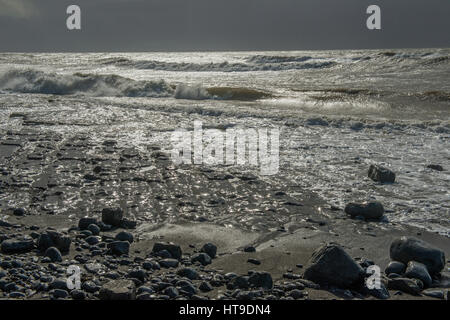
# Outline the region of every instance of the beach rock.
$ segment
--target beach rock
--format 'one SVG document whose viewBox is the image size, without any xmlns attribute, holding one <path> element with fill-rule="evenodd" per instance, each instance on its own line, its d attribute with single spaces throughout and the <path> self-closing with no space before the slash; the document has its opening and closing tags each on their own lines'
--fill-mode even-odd
<svg viewBox="0 0 450 320">
<path fill-rule="evenodd" d="M 252 246 L 246 246 L 243 251 L 249 253 L 256 252 L 256 248 Z"/>
<path fill-rule="evenodd" d="M 129 280 L 113 280 L 108 282 L 100 289 L 99 296 L 100 300 L 134 300 L 136 295 L 136 287 L 133 281 Z"/>
<path fill-rule="evenodd" d="M 348 255 L 340 245 L 331 243 L 318 248 L 313 254 L 304 273 L 304 278 L 306 279 L 322 285 L 332 285 L 344 288 L 349 288 L 361 282 L 364 278 L 365 273 L 361 266 Z"/>
<path fill-rule="evenodd" d="M 87 243 L 92 246 L 98 244 L 100 242 L 101 238 L 97 236 L 92 236 L 94 235 L 90 236 L 86 238 L 85 239 L 86 243 Z"/>
<path fill-rule="evenodd" d="M 414 295 L 419 295 L 423 288 L 423 284 L 420 280 L 416 279 L 402 278 L 395 278 L 393 279 L 389 279 L 388 282 L 388 289 L 393 290 L 400 290 L 400 291 Z"/>
<path fill-rule="evenodd" d="M 128 232 L 122 231 L 123 232 L 119 232 L 115 237 L 115 240 L 122 241 L 127 241 L 131 244 L 134 240 L 134 238 L 132 234 Z"/>
<path fill-rule="evenodd" d="M 260 287 L 264 289 L 271 289 L 273 286 L 273 282 L 271 274 L 267 272 L 253 272 L 250 276 L 248 280 L 249 284 L 255 287 Z"/>
<path fill-rule="evenodd" d="M 51 296 L 55 297 L 53 298 L 58 298 L 63 299 L 67 298 L 69 294 L 68 293 L 66 290 L 60 289 L 54 289 L 49 292 Z"/>
<path fill-rule="evenodd" d="M 357 203 L 351 203 L 347 204 L 344 210 L 347 214 L 354 218 L 358 216 L 364 217 L 366 219 L 370 219 L 377 220 L 381 218 L 384 214 L 384 207 L 380 202 L 376 201 L 371 202 Z"/>
<path fill-rule="evenodd" d="M 75 289 L 71 291 L 70 294 L 72 298 L 72 299 L 77 300 L 85 300 L 86 298 L 86 293 L 84 291 Z"/>
<path fill-rule="evenodd" d="M 168 250 L 166 251 L 170 252 L 171 256 L 176 259 L 180 259 L 182 255 L 182 252 L 181 247 L 172 243 L 164 243 L 158 242 L 160 243 L 155 243 L 152 250 L 153 253 L 157 253 L 163 250 Z"/>
<path fill-rule="evenodd" d="M 172 256 L 169 251 L 165 250 L 160 250 L 162 251 L 157 252 L 155 255 L 164 259 L 171 258 L 172 258 Z"/>
<path fill-rule="evenodd" d="M 445 266 L 445 255 L 443 251 L 434 247 L 426 242 L 419 239 L 408 237 L 402 237 L 393 241 L 390 248 L 390 255 L 391 259 L 407 264 L 411 261 L 414 261 L 422 263 L 426 266 L 430 275 L 438 274 Z"/>
<path fill-rule="evenodd" d="M 211 243 L 205 243 L 201 249 L 201 252 L 203 252 L 209 255 L 210 258 L 213 259 L 216 257 L 217 250 L 217 246 Z"/>
<path fill-rule="evenodd" d="M 62 256 L 59 250 L 55 247 L 51 247 L 46 250 L 44 255 L 47 257 L 49 257 L 52 262 L 62 262 Z"/>
<path fill-rule="evenodd" d="M 447 293 L 443 290 L 441 289 L 428 289 L 423 291 L 422 290 L 422 294 L 426 296 L 438 299 L 444 300 L 446 299 L 446 295 L 448 295 L 448 290 Z"/>
<path fill-rule="evenodd" d="M 92 235 L 96 236 L 100 234 L 100 227 L 96 224 L 90 224 L 87 229 L 88 230 L 92 233 Z"/>
<path fill-rule="evenodd" d="M 394 183 L 395 181 L 396 176 L 394 172 L 387 168 L 377 165 L 370 165 L 368 173 L 368 177 L 377 182 L 386 183 Z"/>
<path fill-rule="evenodd" d="M 104 208 L 102 211 L 102 222 L 108 225 L 114 226 L 116 227 L 120 227 L 123 216 L 123 210 L 120 208 Z"/>
<path fill-rule="evenodd" d="M 228 290 L 241 289 L 247 289 L 249 286 L 249 276 L 238 276 L 230 279 L 230 280 L 227 284 L 227 288 Z"/>
<path fill-rule="evenodd" d="M 78 223 L 78 228 L 81 230 L 87 230 L 90 225 L 92 224 L 97 225 L 98 222 L 97 219 L 93 218 L 89 218 L 85 217 L 87 218 L 81 218 Z"/>
<path fill-rule="evenodd" d="M 120 222 L 120 227 L 126 229 L 135 229 L 137 225 L 137 221 L 133 220 L 126 219 L 122 219 Z"/>
<path fill-rule="evenodd" d="M 437 171 L 444 171 L 444 168 L 440 165 L 435 164 L 431 164 L 427 166 L 427 168 Z"/>
<path fill-rule="evenodd" d="M 145 270 L 139 269 L 134 270 L 130 271 L 127 275 L 128 278 L 134 278 L 140 280 L 141 282 L 145 282 L 147 277 L 147 272 L 146 274 Z"/>
<path fill-rule="evenodd" d="M 385 274 L 387 275 L 394 274 L 399 274 L 399 275 L 404 273 L 406 269 L 406 264 L 396 261 L 391 261 L 388 265 L 385 270 Z"/>
<path fill-rule="evenodd" d="M 199 275 L 197 271 L 191 268 L 184 268 L 177 271 L 177 275 L 182 276 L 180 277 L 185 277 L 191 280 L 195 280 L 199 279 Z"/>
<path fill-rule="evenodd" d="M 6 239 L 8 240 L 4 240 L 1 244 L 1 249 L 2 253 L 7 254 L 25 253 L 28 252 L 32 251 L 34 248 L 34 244 L 33 240 L 22 240 Z"/>
<path fill-rule="evenodd" d="M 213 288 L 209 282 L 205 281 L 204 281 L 200 284 L 199 289 L 203 292 L 208 292 L 213 290 Z"/>
<path fill-rule="evenodd" d="M 195 254 L 191 257 L 191 261 L 192 263 L 199 262 L 204 266 L 208 265 L 212 263 L 211 258 L 208 254 L 204 253 L 199 253 Z"/>
<path fill-rule="evenodd" d="M 42 233 L 38 239 L 37 244 L 38 249 L 42 252 L 44 252 L 50 247 L 55 247 L 62 252 L 67 252 L 70 250 L 71 238 L 57 231 L 48 230 Z"/>
<path fill-rule="evenodd" d="M 178 267 L 179 261 L 175 259 L 164 259 L 159 261 L 160 266 L 166 268 L 174 268 Z"/>
<path fill-rule="evenodd" d="M 16 208 L 15 210 L 14 208 L 13 214 L 16 216 L 22 216 L 26 215 L 26 210 L 23 208 Z"/>
<path fill-rule="evenodd" d="M 107 244 L 107 248 L 111 251 L 112 254 L 117 255 L 126 255 L 129 253 L 130 243 L 126 241 L 115 241 Z"/>
<path fill-rule="evenodd" d="M 404 276 L 408 278 L 412 278 L 421 280 L 424 285 L 425 288 L 429 287 L 432 283 L 432 279 L 428 272 L 427 268 L 424 264 L 414 261 L 410 261 L 407 266 Z"/>
</svg>

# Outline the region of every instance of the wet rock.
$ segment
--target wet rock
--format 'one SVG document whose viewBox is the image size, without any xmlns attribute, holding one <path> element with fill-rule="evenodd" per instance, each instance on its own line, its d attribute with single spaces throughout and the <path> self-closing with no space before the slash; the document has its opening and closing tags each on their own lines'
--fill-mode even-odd
<svg viewBox="0 0 450 320">
<path fill-rule="evenodd" d="M 70 292 L 72 299 L 77 300 L 85 300 L 86 298 L 86 293 L 84 291 L 75 289 Z"/>
<path fill-rule="evenodd" d="M 213 290 L 213 288 L 209 282 L 205 281 L 204 281 L 200 284 L 199 289 L 203 292 L 208 292 Z"/>
<path fill-rule="evenodd" d="M 135 229 L 137 225 L 137 221 L 126 219 L 122 219 L 120 223 L 120 227 L 124 228 L 125 229 Z"/>
<path fill-rule="evenodd" d="M 431 165 L 427 165 L 427 168 L 437 171 L 444 171 L 444 169 L 441 165 L 435 164 L 429 164 Z"/>
<path fill-rule="evenodd" d="M 119 227 L 121 226 L 121 222 L 123 218 L 123 210 L 119 208 L 104 208 L 102 211 L 102 222 L 108 225 Z"/>
<path fill-rule="evenodd" d="M 236 276 L 238 277 L 233 277 L 227 284 L 227 289 L 229 290 L 233 290 L 238 288 L 241 289 L 245 289 L 249 288 L 249 276 Z"/>
<path fill-rule="evenodd" d="M 95 282 L 91 281 L 84 281 L 82 285 L 82 289 L 89 293 L 94 293 L 100 290 L 100 286 L 98 286 Z"/>
<path fill-rule="evenodd" d="M 249 263 L 256 265 L 260 265 L 262 263 L 258 260 L 253 258 L 250 258 L 246 261 Z"/>
<path fill-rule="evenodd" d="M 203 252 L 209 255 L 210 258 L 213 259 L 216 257 L 217 251 L 217 246 L 211 243 L 205 243 L 201 249 L 201 252 Z"/>
<path fill-rule="evenodd" d="M 166 288 L 163 292 L 163 294 L 169 296 L 171 298 L 176 298 L 179 294 L 179 292 L 177 288 L 173 287 L 170 287 Z"/>
<path fill-rule="evenodd" d="M 92 246 L 98 244 L 100 242 L 100 238 L 97 236 L 90 236 L 85 239 L 86 243 L 87 243 Z"/>
<path fill-rule="evenodd" d="M 175 259 L 164 259 L 159 261 L 160 266 L 166 268 L 174 268 L 178 267 L 179 261 Z"/>
<path fill-rule="evenodd" d="M 52 297 L 57 298 L 64 299 L 68 297 L 68 292 L 66 290 L 60 289 L 54 289 L 49 292 Z"/>
<path fill-rule="evenodd" d="M 22 216 L 26 215 L 26 212 L 24 208 L 16 208 L 15 210 L 14 208 L 13 214 L 16 216 Z"/>
<path fill-rule="evenodd" d="M 199 262 L 204 266 L 211 264 L 211 258 L 208 254 L 204 253 L 196 253 L 198 254 L 194 254 L 191 258 L 191 261 L 192 263 Z"/>
<path fill-rule="evenodd" d="M 388 282 L 388 289 L 393 290 L 400 290 L 400 291 L 414 295 L 419 295 L 423 288 L 423 283 L 419 280 L 415 279 L 403 278 L 395 278 L 393 279 L 389 279 Z"/>
<path fill-rule="evenodd" d="M 377 220 L 381 218 L 384 214 L 384 208 L 381 203 L 377 201 L 372 202 L 356 203 L 351 203 L 347 204 L 344 210 L 347 214 L 354 218 L 358 216 L 364 217 L 366 219 L 370 219 Z"/>
<path fill-rule="evenodd" d="M 246 246 L 243 251 L 248 253 L 255 252 L 256 252 L 256 251 L 255 247 L 251 246 Z"/>
<path fill-rule="evenodd" d="M 71 240 L 70 237 L 58 232 L 50 230 L 46 230 L 48 231 L 42 233 L 38 239 L 37 244 L 39 250 L 43 252 L 49 248 L 50 247 L 54 247 L 58 248 L 61 252 L 68 252 L 70 249 Z"/>
<path fill-rule="evenodd" d="M 180 259 L 182 255 L 182 252 L 181 247 L 172 243 L 164 243 L 158 242 L 160 243 L 155 243 L 152 250 L 153 253 L 157 253 L 163 250 L 167 250 L 171 254 L 173 258 L 178 259 Z"/>
<path fill-rule="evenodd" d="M 379 288 L 374 288 L 370 289 L 366 287 L 365 288 L 365 293 L 370 295 L 378 299 L 385 300 L 390 298 L 390 294 L 389 292 L 383 283 L 381 282 Z"/>
<path fill-rule="evenodd" d="M 32 251 L 34 248 L 34 244 L 33 240 L 24 240 L 6 239 L 8 240 L 4 240 L 1 244 L 1 249 L 2 253 L 7 254 L 25 253 L 28 252 Z"/>
<path fill-rule="evenodd" d="M 104 284 L 99 293 L 99 298 L 102 300 L 134 300 L 136 295 L 136 288 L 134 282 L 130 280 L 113 280 Z"/>
<path fill-rule="evenodd" d="M 271 289 L 273 286 L 273 282 L 271 274 L 267 272 L 255 272 L 250 275 L 248 282 L 249 281 L 250 286 L 266 289 Z"/>
<path fill-rule="evenodd" d="M 414 261 L 410 261 L 407 266 L 404 276 L 408 278 L 412 278 L 421 280 L 424 285 L 425 288 L 429 287 L 432 283 L 432 279 L 428 272 L 427 268 L 424 264 Z"/>
<path fill-rule="evenodd" d="M 86 218 L 81 218 L 78 223 L 78 228 L 81 230 L 87 230 L 89 226 L 93 224 L 93 225 L 97 225 L 98 222 L 97 219 L 93 218 L 89 218 L 85 217 Z"/>
<path fill-rule="evenodd" d="M 112 254 L 117 255 L 126 255 L 129 253 L 130 243 L 126 241 L 113 241 L 115 242 L 108 243 L 107 247 L 111 252 Z"/>
<path fill-rule="evenodd" d="M 313 254 L 304 273 L 304 278 L 306 279 L 322 285 L 333 285 L 338 287 L 347 288 L 351 287 L 361 282 L 364 277 L 364 271 L 344 250 L 340 245 L 331 243 L 318 248 Z"/>
<path fill-rule="evenodd" d="M 394 183 L 395 181 L 396 176 L 394 172 L 387 168 L 377 165 L 370 165 L 368 173 L 368 177 L 374 181 L 384 183 Z"/>
<path fill-rule="evenodd" d="M 416 261 L 424 264 L 427 268 L 430 275 L 434 275 L 440 272 L 445 267 L 445 255 L 443 251 L 419 239 L 408 237 L 403 237 L 393 241 L 390 248 L 390 255 L 391 259 L 407 264 L 411 261 Z"/>
<path fill-rule="evenodd" d="M 396 261 L 391 261 L 388 265 L 385 270 L 386 275 L 395 274 L 399 274 L 399 275 L 404 273 L 406 269 L 406 265 L 404 263 Z"/>
<path fill-rule="evenodd" d="M 92 235 L 96 236 L 100 234 L 100 227 L 96 224 L 90 224 L 87 229 L 88 230 L 92 233 Z"/>
<path fill-rule="evenodd" d="M 115 237 L 115 240 L 122 241 L 129 241 L 127 242 L 132 243 L 134 239 L 133 235 L 132 234 L 128 232 L 122 231 L 123 232 L 119 232 Z"/>
<path fill-rule="evenodd" d="M 164 259 L 171 258 L 172 258 L 172 256 L 169 251 L 165 250 L 160 250 L 162 251 L 157 252 L 155 255 Z"/>
<path fill-rule="evenodd" d="M 199 279 L 199 275 L 197 271 L 191 268 L 182 268 L 184 269 L 180 269 L 177 273 L 177 275 L 182 276 L 180 277 L 185 277 L 191 280 L 195 280 Z"/>
<path fill-rule="evenodd" d="M 136 269 L 138 270 L 133 270 L 128 273 L 127 276 L 129 278 L 134 278 L 140 280 L 141 282 L 145 282 L 147 277 L 147 273 L 144 270 L 140 269 Z"/>
<path fill-rule="evenodd" d="M 446 293 L 444 290 L 440 289 L 429 289 L 422 291 L 422 294 L 426 296 L 438 299 L 445 300 L 446 298 Z M 448 291 L 447 294 L 448 296 Z"/>
<path fill-rule="evenodd" d="M 62 256 L 59 250 L 55 247 L 51 247 L 46 250 L 44 255 L 49 258 L 53 262 L 62 262 Z"/>
<path fill-rule="evenodd" d="M 294 299 L 300 299 L 304 297 L 305 296 L 304 292 L 300 291 L 302 290 L 295 289 L 289 292 L 289 296 L 293 298 Z"/>
</svg>

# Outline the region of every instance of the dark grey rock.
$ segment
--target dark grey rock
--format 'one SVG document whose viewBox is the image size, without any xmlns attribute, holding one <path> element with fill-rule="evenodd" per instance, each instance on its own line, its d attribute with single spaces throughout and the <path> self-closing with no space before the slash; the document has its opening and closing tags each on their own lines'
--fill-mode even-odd
<svg viewBox="0 0 450 320">
<path fill-rule="evenodd" d="M 119 208 L 104 208 L 102 211 L 102 222 L 108 225 L 119 227 L 121 226 L 121 222 L 123 218 L 123 210 Z"/>
<path fill-rule="evenodd" d="M 388 282 L 388 289 L 393 290 L 400 290 L 400 291 L 414 295 L 419 295 L 423 288 L 423 284 L 420 280 L 416 279 L 402 278 L 395 278 L 393 279 L 389 279 Z"/>
<path fill-rule="evenodd" d="M 136 269 L 138 270 L 133 270 L 128 273 L 127 276 L 129 278 L 134 278 L 140 280 L 141 282 L 145 282 L 147 277 L 147 273 L 144 270 L 140 269 Z"/>
<path fill-rule="evenodd" d="M 185 277 L 191 280 L 195 280 L 199 279 L 199 275 L 197 271 L 191 268 L 183 268 L 177 271 L 177 275 L 182 276 L 180 277 Z"/>
<path fill-rule="evenodd" d="M 422 294 L 426 296 L 438 299 L 445 300 L 446 298 L 446 292 L 442 289 L 428 289 L 423 291 L 422 290 Z M 448 295 L 448 292 L 447 293 Z"/>
<path fill-rule="evenodd" d="M 425 288 L 427 288 L 431 285 L 432 281 L 432 279 L 428 272 L 427 268 L 424 264 L 414 261 L 410 261 L 407 266 L 404 276 L 408 278 L 412 278 L 421 280 L 424 285 Z"/>
<path fill-rule="evenodd" d="M 129 241 L 127 242 L 132 243 L 134 240 L 134 238 L 132 234 L 128 232 L 122 231 L 123 232 L 119 232 L 115 237 L 115 240 L 122 241 Z"/>
<path fill-rule="evenodd" d="M 100 237 L 96 236 L 90 236 L 85 239 L 86 243 L 87 243 L 92 246 L 98 244 L 100 241 L 101 240 Z"/>
<path fill-rule="evenodd" d="M 377 182 L 386 183 L 394 183 L 395 181 L 396 176 L 394 172 L 387 168 L 377 165 L 370 165 L 368 173 L 368 177 Z"/>
<path fill-rule="evenodd" d="M 15 210 L 14 208 L 13 214 L 16 216 L 22 216 L 26 215 L 26 210 L 23 208 L 16 208 Z"/>
<path fill-rule="evenodd" d="M 217 251 L 217 246 L 211 243 L 205 243 L 201 249 L 201 252 L 203 252 L 209 255 L 210 258 L 213 259 L 216 257 Z"/>
<path fill-rule="evenodd" d="M 181 247 L 172 243 L 165 243 L 157 242 L 159 243 L 155 243 L 152 250 L 153 253 L 157 253 L 163 250 L 167 250 L 171 254 L 173 258 L 178 259 L 180 259 L 182 255 L 182 252 Z"/>
<path fill-rule="evenodd" d="M 160 266 L 166 268 L 174 268 L 178 267 L 179 261 L 175 259 L 164 259 L 159 261 Z"/>
<path fill-rule="evenodd" d="M 126 219 L 122 219 L 120 222 L 120 227 L 124 228 L 125 229 L 135 229 L 137 225 L 137 221 Z"/>
<path fill-rule="evenodd" d="M 173 287 L 169 287 L 167 288 L 163 291 L 163 295 L 164 294 L 170 297 L 171 298 L 176 298 L 179 294 L 179 292 L 177 288 Z"/>
<path fill-rule="evenodd" d="M 91 281 L 86 281 L 81 285 L 82 289 L 89 293 L 94 293 L 100 290 L 100 286 L 98 286 L 95 282 Z"/>
<path fill-rule="evenodd" d="M 358 216 L 364 217 L 366 219 L 370 219 L 377 220 L 381 218 L 384 214 L 384 207 L 380 202 L 376 201 L 371 202 L 357 203 L 351 203 L 347 204 L 344 210 L 347 214 L 354 218 Z"/>
<path fill-rule="evenodd" d="M 117 255 L 126 255 L 129 253 L 130 243 L 126 241 L 113 241 L 115 242 L 108 243 L 107 247 L 111 252 L 112 254 Z"/>
<path fill-rule="evenodd" d="M 365 289 L 367 290 L 364 292 L 378 299 L 385 300 L 390 298 L 390 294 L 389 292 L 383 283 L 381 282 L 379 288 L 376 288 L 370 289 L 366 287 Z"/>
<path fill-rule="evenodd" d="M 39 238 L 37 242 L 38 249 L 43 252 L 49 248 L 50 247 L 54 247 L 58 248 L 61 252 L 68 252 L 70 249 L 71 240 L 70 237 L 56 231 L 48 230 L 47 231 L 42 233 Z"/>
<path fill-rule="evenodd" d="M 239 276 L 232 278 L 227 284 L 227 288 L 228 290 L 241 289 L 245 289 L 249 288 L 250 284 L 249 283 L 249 276 Z"/>
<path fill-rule="evenodd" d="M 428 271 L 432 276 L 439 273 L 445 267 L 445 255 L 443 251 L 430 245 L 424 241 L 415 238 L 407 237 L 403 237 L 393 241 L 390 248 L 390 255 L 391 259 L 407 264 L 411 261 L 416 261 L 422 263 L 427 267 Z"/>
<path fill-rule="evenodd" d="M 67 298 L 69 294 L 68 293 L 66 290 L 60 289 L 54 289 L 49 292 L 54 298 L 58 298 L 63 299 Z"/>
<path fill-rule="evenodd" d="M 4 240 L 1 244 L 1 249 L 2 253 L 7 254 L 25 253 L 28 252 L 32 251 L 34 248 L 34 244 L 33 240 L 24 240 L 6 239 L 8 240 Z"/>
<path fill-rule="evenodd" d="M 246 261 L 249 263 L 256 265 L 260 265 L 261 263 L 262 262 L 258 260 L 253 258 L 250 258 Z"/>
<path fill-rule="evenodd" d="M 71 291 L 70 294 L 72 298 L 72 299 L 77 300 L 85 300 L 86 298 L 86 293 L 84 291 L 75 289 Z"/>
<path fill-rule="evenodd" d="M 87 230 L 90 225 L 92 224 L 97 225 L 98 223 L 97 219 L 93 218 L 81 218 L 78 223 L 78 228 L 81 230 Z"/>
<path fill-rule="evenodd" d="M 171 258 L 172 258 L 172 256 L 169 251 L 165 250 L 160 250 L 162 251 L 157 252 L 155 255 L 164 259 Z"/>
<path fill-rule="evenodd" d="M 99 293 L 99 298 L 102 300 L 134 300 L 136 296 L 136 287 L 133 281 L 129 280 L 113 280 L 103 285 Z"/>
<path fill-rule="evenodd" d="M 211 258 L 207 253 L 202 253 L 204 252 L 195 254 L 191 257 L 191 261 L 192 263 L 199 262 L 204 266 L 208 265 L 212 263 Z"/>
<path fill-rule="evenodd" d="M 444 171 L 444 169 L 441 165 L 435 164 L 431 164 L 427 166 L 427 168 L 437 171 Z"/>
<path fill-rule="evenodd" d="M 322 285 L 332 285 L 344 288 L 349 288 L 359 283 L 363 280 L 365 272 L 344 250 L 340 245 L 331 243 L 318 248 L 313 254 L 304 273 L 304 278 L 306 279 Z"/>
<path fill-rule="evenodd" d="M 62 256 L 59 250 L 55 247 L 51 247 L 46 250 L 44 255 L 49 258 L 53 262 L 62 262 Z"/>
<path fill-rule="evenodd" d="M 199 289 L 203 292 L 208 292 L 213 290 L 213 288 L 209 282 L 205 281 L 204 281 L 200 284 Z"/>
<path fill-rule="evenodd" d="M 300 299 L 304 297 L 305 295 L 303 291 L 296 289 L 293 290 L 289 292 L 289 296 L 295 299 Z"/>
<path fill-rule="evenodd" d="M 246 246 L 243 251 L 248 253 L 255 252 L 256 252 L 256 248 L 252 246 Z"/>
<path fill-rule="evenodd" d="M 266 289 L 271 289 L 273 286 L 273 282 L 271 274 L 267 272 L 255 272 L 250 275 L 248 282 L 249 281 L 250 286 Z"/>
<path fill-rule="evenodd" d="M 100 227 L 96 224 L 90 224 L 87 229 L 93 234 L 91 235 L 97 236 L 99 235 L 101 230 L 100 231 Z"/>
<path fill-rule="evenodd" d="M 403 263 L 398 261 L 391 261 L 388 265 L 385 270 L 385 272 L 387 275 L 392 274 L 399 274 L 399 275 L 404 273 L 406 269 L 406 264 Z"/>
</svg>

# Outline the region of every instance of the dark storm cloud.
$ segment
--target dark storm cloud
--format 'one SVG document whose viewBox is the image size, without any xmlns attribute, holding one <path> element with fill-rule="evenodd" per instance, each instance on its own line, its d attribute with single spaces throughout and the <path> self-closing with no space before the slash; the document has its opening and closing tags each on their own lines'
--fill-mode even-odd
<svg viewBox="0 0 450 320">
<path fill-rule="evenodd" d="M 309 49 L 435 47 L 450 47 L 450 1 L 446 0 L 258 0 L 70 0 L 0 0 L 0 51 L 131 51 L 170 50 L 276 50 Z M 68 31 L 66 27 L 66 8 L 73 3 L 82 8 L 82 31 Z M 366 29 L 366 8 L 371 4 L 378 4 L 382 10 L 382 30 L 372 31 Z"/>
</svg>

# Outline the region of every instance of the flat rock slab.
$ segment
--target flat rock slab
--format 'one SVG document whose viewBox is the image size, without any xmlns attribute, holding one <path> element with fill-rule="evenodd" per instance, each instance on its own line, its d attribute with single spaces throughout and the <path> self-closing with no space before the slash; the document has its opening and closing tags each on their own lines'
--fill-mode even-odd
<svg viewBox="0 0 450 320">
<path fill-rule="evenodd" d="M 134 300 L 136 293 L 136 288 L 134 282 L 130 280 L 114 280 L 104 284 L 99 293 L 99 298 L 102 300 Z"/>
</svg>

